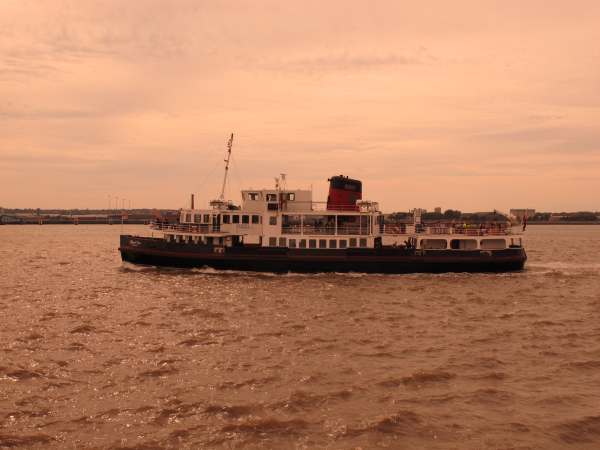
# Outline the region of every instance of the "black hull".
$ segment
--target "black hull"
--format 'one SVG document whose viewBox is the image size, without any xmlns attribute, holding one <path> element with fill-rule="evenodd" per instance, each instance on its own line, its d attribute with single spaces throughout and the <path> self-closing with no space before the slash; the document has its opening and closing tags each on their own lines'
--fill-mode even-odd
<svg viewBox="0 0 600 450">
<path fill-rule="evenodd" d="M 193 267 L 209 267 L 220 270 L 231 270 L 281 273 L 292 272 L 309 272 L 409 273 L 478 272 L 502 272 L 522 270 L 527 259 L 523 248 L 512 248 L 503 250 L 481 251 L 431 250 L 424 251 L 391 247 L 385 247 L 377 249 L 355 248 L 333 250 L 319 249 L 294 249 L 271 247 L 245 246 L 226 248 L 203 245 L 168 242 L 158 238 L 150 238 L 122 235 L 119 249 L 123 261 L 137 264 L 188 268 Z"/>
</svg>

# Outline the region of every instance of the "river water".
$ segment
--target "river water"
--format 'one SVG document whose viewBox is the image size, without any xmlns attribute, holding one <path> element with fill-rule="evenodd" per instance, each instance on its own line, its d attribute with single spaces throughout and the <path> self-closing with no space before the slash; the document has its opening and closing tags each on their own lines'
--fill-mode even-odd
<svg viewBox="0 0 600 450">
<path fill-rule="evenodd" d="M 531 226 L 526 232 L 529 259 L 524 272 L 508 274 L 376 275 L 352 274 L 280 275 L 152 268 L 122 264 L 117 251 L 120 226 L 44 226 L 0 226 L 0 448 L 87 449 L 238 448 L 313 449 L 388 448 L 411 449 L 600 449 L 600 226 Z M 126 233 L 146 233 L 144 227 L 125 226 Z"/>
</svg>

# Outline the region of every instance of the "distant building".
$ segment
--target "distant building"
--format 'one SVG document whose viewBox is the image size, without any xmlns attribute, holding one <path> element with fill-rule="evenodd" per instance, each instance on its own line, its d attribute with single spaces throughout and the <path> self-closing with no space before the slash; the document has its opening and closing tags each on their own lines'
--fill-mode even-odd
<svg viewBox="0 0 600 450">
<path fill-rule="evenodd" d="M 427 210 L 425 209 L 420 208 L 416 208 L 410 211 L 413 215 L 414 223 L 416 224 L 420 224 L 421 222 L 421 216 L 426 213 L 427 213 Z"/>
<path fill-rule="evenodd" d="M 14 216 L 4 215 L 0 215 L 0 224 L 8 224 L 21 223 L 21 220 Z"/>
<path fill-rule="evenodd" d="M 438 214 L 442 214 L 442 208 L 440 207 L 435 207 L 434 209 L 434 213 Z"/>
<path fill-rule="evenodd" d="M 535 209 L 510 209 L 510 215 L 511 215 L 518 218 L 519 219 L 523 219 L 523 217 L 532 218 L 535 214 Z"/>
</svg>

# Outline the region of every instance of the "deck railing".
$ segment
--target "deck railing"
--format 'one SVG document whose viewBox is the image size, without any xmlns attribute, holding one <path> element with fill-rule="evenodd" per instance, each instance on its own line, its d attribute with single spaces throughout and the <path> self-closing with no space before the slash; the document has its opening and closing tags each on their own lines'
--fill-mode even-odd
<svg viewBox="0 0 600 450">
<path fill-rule="evenodd" d="M 453 224 L 439 224 L 427 226 L 422 224 L 415 226 L 402 223 L 398 224 L 384 224 L 383 235 L 400 235 L 416 233 L 421 234 L 443 235 L 446 234 L 458 234 L 472 236 L 499 235 L 509 235 L 514 234 L 510 227 L 501 227 L 488 225 L 468 226 Z"/>
<path fill-rule="evenodd" d="M 462 225 L 451 225 L 417 226 L 405 224 L 383 224 L 383 235 L 405 235 L 414 233 L 435 235 L 454 234 L 470 236 L 481 236 L 496 235 L 501 236 L 514 234 L 512 229 L 508 227 L 480 226 L 476 228 Z M 293 235 L 303 234 L 308 235 L 369 235 L 371 230 L 368 226 L 350 225 L 326 226 L 305 225 L 282 225 L 282 234 Z M 153 221 L 149 225 L 153 230 L 199 234 L 210 234 L 221 233 L 220 225 L 206 224 L 179 224 Z M 238 224 L 238 228 L 249 228 L 249 224 Z"/>
<path fill-rule="evenodd" d="M 415 227 L 411 225 L 408 225 L 404 223 L 392 224 L 386 223 L 383 227 L 383 235 L 399 235 L 410 234 L 415 232 Z"/>
<path fill-rule="evenodd" d="M 368 226 L 350 225 L 341 225 L 337 227 L 337 235 L 366 235 L 370 234 L 370 229 Z"/>
<path fill-rule="evenodd" d="M 320 226 L 306 225 L 302 226 L 298 225 L 291 225 L 285 226 L 282 226 L 282 234 L 295 234 L 318 235 L 369 235 L 369 230 L 367 226 L 363 227 L 352 225 L 354 226 L 338 226 L 337 229 L 333 226 Z"/>
<path fill-rule="evenodd" d="M 513 233 L 511 228 L 493 228 L 489 227 L 471 228 L 468 227 L 466 228 L 458 226 L 451 229 L 451 234 L 460 234 L 472 236 L 498 235 L 509 235 Z"/>
<path fill-rule="evenodd" d="M 170 231 L 201 234 L 220 233 L 220 225 L 204 224 L 178 224 L 158 222 L 154 221 L 156 222 L 151 222 L 150 227 L 153 229 L 161 231 Z"/>
</svg>

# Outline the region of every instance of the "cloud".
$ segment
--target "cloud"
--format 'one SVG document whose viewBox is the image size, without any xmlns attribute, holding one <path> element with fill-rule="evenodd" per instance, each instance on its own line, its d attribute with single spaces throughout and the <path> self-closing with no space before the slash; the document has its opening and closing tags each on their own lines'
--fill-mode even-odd
<svg viewBox="0 0 600 450">
<path fill-rule="evenodd" d="M 491 144 L 495 147 L 502 146 L 508 146 L 506 151 L 510 152 L 511 147 L 519 152 L 523 152 L 523 146 L 527 146 L 528 153 L 533 154 L 542 153 L 547 155 L 554 154 L 567 154 L 572 157 L 577 154 L 600 153 L 600 132 L 599 128 L 583 125 L 575 126 L 566 124 L 559 126 L 526 127 L 510 130 L 475 134 L 470 138 L 476 142 Z"/>
<path fill-rule="evenodd" d="M 432 64 L 438 60 L 423 48 L 412 54 L 400 55 L 402 54 L 390 54 L 383 56 L 378 56 L 375 52 L 367 51 L 363 51 L 363 53 L 351 53 L 337 54 L 282 60 L 274 62 L 267 62 L 261 65 L 265 68 L 273 70 L 281 70 L 293 72 L 305 72 L 309 73 L 335 71 L 358 71 L 391 67 L 415 65 Z"/>
<path fill-rule="evenodd" d="M 69 119 L 74 120 L 85 119 L 98 116 L 97 113 L 89 110 L 77 109 L 40 109 L 20 110 L 4 108 L 0 110 L 0 119 L 32 120 L 49 119 Z"/>
<path fill-rule="evenodd" d="M 362 178 L 372 197 L 396 209 L 441 201 L 463 209 L 488 209 L 491 200 L 510 205 L 526 177 L 534 200 L 568 210 L 569 197 L 593 204 L 599 184 L 590 174 L 600 171 L 599 152 L 600 95 L 597 86 L 600 50 L 588 43 L 600 40 L 600 2 L 584 2 L 566 10 L 561 2 L 534 0 L 525 4 L 460 0 L 431 8 L 417 3 L 344 1 L 256 2 L 252 0 L 204 2 L 191 0 L 157 1 L 5 0 L 0 3 L 0 155 L 4 183 L 12 186 L 8 201 L 17 206 L 40 205 L 38 189 L 28 189 L 25 177 L 33 177 L 49 194 L 44 201 L 70 204 L 105 190 L 135 191 L 139 198 L 169 206 L 168 196 L 195 189 L 205 172 L 219 173 L 227 133 L 235 131 L 234 156 L 245 181 L 255 186 L 272 185 L 272 176 L 285 171 L 290 179 L 326 191 L 325 178 L 339 172 Z M 576 172 L 582 175 L 577 188 L 563 183 Z"/>
</svg>

